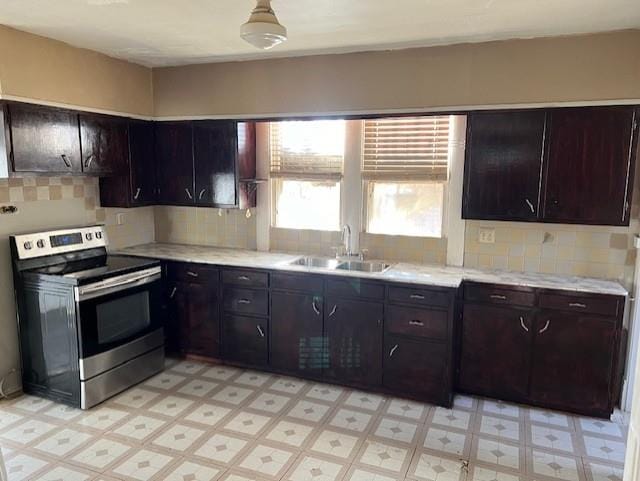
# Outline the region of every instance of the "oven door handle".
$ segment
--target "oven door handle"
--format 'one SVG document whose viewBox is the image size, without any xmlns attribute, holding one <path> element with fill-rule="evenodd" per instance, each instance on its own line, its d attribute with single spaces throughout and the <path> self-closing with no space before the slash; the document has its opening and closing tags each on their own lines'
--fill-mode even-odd
<svg viewBox="0 0 640 481">
<path fill-rule="evenodd" d="M 80 302 L 104 296 L 132 288 L 152 283 L 161 279 L 161 266 L 148 269 L 108 279 L 103 281 L 74 288 L 74 294 L 76 302 Z"/>
</svg>

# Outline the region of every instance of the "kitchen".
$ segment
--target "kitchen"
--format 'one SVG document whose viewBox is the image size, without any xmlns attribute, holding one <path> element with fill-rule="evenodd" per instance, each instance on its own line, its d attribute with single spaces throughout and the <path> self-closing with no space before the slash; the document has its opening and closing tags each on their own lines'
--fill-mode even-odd
<svg viewBox="0 0 640 481">
<path fill-rule="evenodd" d="M 54 392 L 42 375 L 25 369 L 25 335 L 18 336 L 13 291 L 0 292 L 2 392 L 9 395 L 0 434 L 7 467 L 32 471 L 19 479 L 43 479 L 49 468 L 69 469 L 82 479 L 136 479 L 129 461 L 156 463 L 137 479 L 172 479 L 173 471 L 201 466 L 211 479 L 307 479 L 304 473 L 320 469 L 330 479 L 436 479 L 441 469 L 454 479 L 490 479 L 502 475 L 525 479 L 622 479 L 633 356 L 634 236 L 638 231 L 638 184 L 635 180 L 638 105 L 637 30 L 389 50 L 211 63 L 172 62 L 152 69 L 2 26 L 0 45 L 6 179 L 0 179 L 0 207 L 14 207 L 0 216 L 3 248 L 0 265 L 3 284 L 12 285 L 12 270 L 31 272 L 15 276 L 17 290 L 55 278 L 50 271 L 34 275 L 34 263 L 49 256 L 152 259 L 144 268 L 160 269 L 161 300 L 145 304 L 162 308 L 164 339 L 152 347 L 168 353 L 167 370 L 156 376 L 133 369 L 141 383 L 84 412 L 36 397 L 15 397 L 21 389 L 82 408 L 79 388 Z M 46 452 L 47 441 L 57 435 L 67 419 L 78 443 L 58 457 Z M 78 376 L 78 354 L 64 349 L 73 386 L 88 380 Z M 87 428 L 101 409 L 115 418 L 103 429 Z M 96 463 L 82 444 L 95 443 L 110 459 Z M 412 135 L 422 138 L 409 156 L 393 157 L 394 149 L 407 149 Z M 233 454 L 214 456 L 220 440 Z M 80 251 L 75 226 L 86 226 Z M 77 275 L 78 300 L 85 281 Z M 293 430 L 296 443 L 282 440 Z"/>
</svg>

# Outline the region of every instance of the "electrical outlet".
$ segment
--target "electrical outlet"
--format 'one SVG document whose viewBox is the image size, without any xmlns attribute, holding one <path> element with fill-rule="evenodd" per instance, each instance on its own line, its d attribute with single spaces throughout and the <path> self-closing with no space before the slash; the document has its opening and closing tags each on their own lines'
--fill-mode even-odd
<svg viewBox="0 0 640 481">
<path fill-rule="evenodd" d="M 123 213 L 117 213 L 116 216 L 116 224 L 119 225 L 123 225 L 125 222 L 125 214 Z"/>
<path fill-rule="evenodd" d="M 480 243 L 484 243 L 491 244 L 495 243 L 495 229 L 491 228 L 480 228 L 479 231 L 478 240 Z"/>
</svg>

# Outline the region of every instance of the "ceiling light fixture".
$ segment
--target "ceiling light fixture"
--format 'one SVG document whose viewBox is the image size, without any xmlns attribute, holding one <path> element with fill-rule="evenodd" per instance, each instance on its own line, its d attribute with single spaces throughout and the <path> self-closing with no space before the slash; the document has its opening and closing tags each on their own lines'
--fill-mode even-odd
<svg viewBox="0 0 640 481">
<path fill-rule="evenodd" d="M 258 48 L 266 50 L 271 48 L 283 42 L 287 39 L 287 31 L 285 27 L 280 24 L 270 4 L 270 0 L 257 0 L 257 5 L 253 10 L 247 23 L 242 25 L 240 31 L 240 35 L 244 40 Z"/>
</svg>

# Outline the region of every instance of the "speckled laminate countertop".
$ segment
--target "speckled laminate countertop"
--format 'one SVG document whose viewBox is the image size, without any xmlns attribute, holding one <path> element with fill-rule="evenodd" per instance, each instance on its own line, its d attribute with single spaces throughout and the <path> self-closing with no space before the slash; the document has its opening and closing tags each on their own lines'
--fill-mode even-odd
<svg viewBox="0 0 640 481">
<path fill-rule="evenodd" d="M 326 274 L 351 277 L 367 278 L 415 284 L 457 288 L 465 280 L 477 282 L 529 287 L 626 296 L 628 292 L 622 285 L 615 281 L 571 276 L 564 276 L 533 273 L 522 273 L 503 271 L 488 271 L 450 267 L 402 263 L 392 264 L 391 268 L 381 273 L 372 273 L 294 266 L 289 263 L 301 256 L 299 255 L 179 244 L 151 243 L 118 250 L 119 254 L 148 257 L 166 260 L 265 269 Z"/>
</svg>

